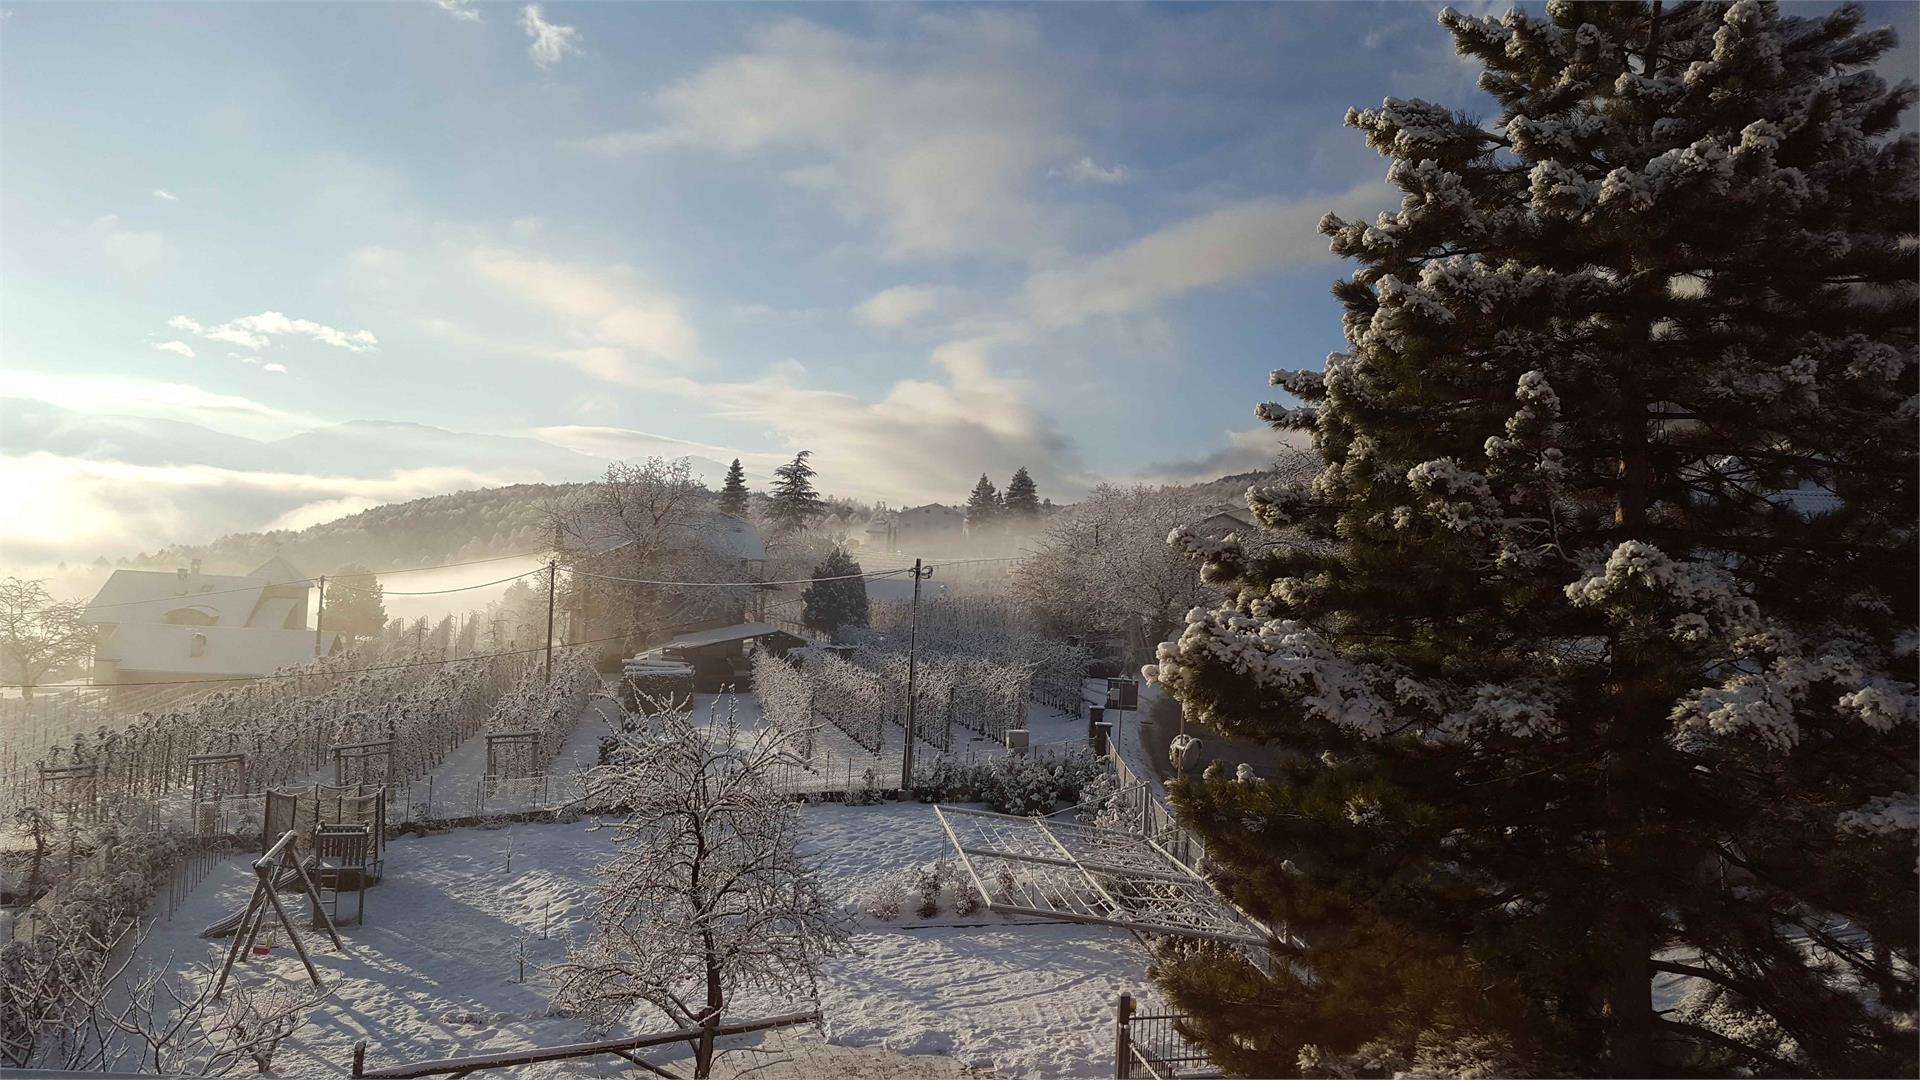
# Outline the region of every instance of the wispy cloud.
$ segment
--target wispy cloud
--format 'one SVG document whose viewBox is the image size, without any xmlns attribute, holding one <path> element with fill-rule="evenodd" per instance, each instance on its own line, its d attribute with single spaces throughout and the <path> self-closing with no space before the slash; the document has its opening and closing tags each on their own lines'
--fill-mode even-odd
<svg viewBox="0 0 1920 1080">
<path fill-rule="evenodd" d="M 609 133 L 584 143 L 592 151 L 616 157 L 685 146 L 736 155 L 797 154 L 800 160 L 781 173 L 787 183 L 817 194 L 851 222 L 877 221 L 886 254 L 894 258 L 987 253 L 1016 258 L 1074 223 L 1070 210 L 1040 206 L 1035 188 L 1048 166 L 1078 149 L 1063 113 L 1070 96 L 1057 78 L 1049 78 L 1037 23 L 1024 11 L 981 10 L 898 21 L 900 40 L 871 40 L 794 18 L 753 29 L 748 50 L 719 59 L 655 95 L 662 121 L 655 127 Z"/>
<path fill-rule="evenodd" d="M 352 352 L 370 351 L 378 347 L 378 338 L 368 330 L 346 331 L 303 318 L 292 318 L 276 311 L 266 311 L 213 325 L 206 325 L 186 315 L 176 315 L 168 320 L 168 326 L 209 340 L 222 342 L 257 351 L 267 347 L 274 337 L 288 336 L 306 338 L 322 344 Z"/>
<path fill-rule="evenodd" d="M 663 363 L 679 366 L 698 358 L 699 336 L 673 296 L 648 288 L 628 273 L 548 259 L 504 248 L 480 247 L 470 251 L 466 265 L 478 278 L 556 319 L 563 342 L 546 351 L 546 355 L 604 380 L 631 385 L 640 381 Z"/>
<path fill-rule="evenodd" d="M 1064 178 L 1075 183 L 1108 185 L 1124 183 L 1130 176 L 1129 168 L 1124 164 L 1116 163 L 1110 166 L 1100 165 L 1092 156 L 1083 156 L 1064 166 L 1050 170 L 1050 175 Z"/>
<path fill-rule="evenodd" d="M 285 374 L 288 369 L 282 364 L 275 362 L 270 362 L 261 367 L 264 372 Z"/>
<path fill-rule="evenodd" d="M 914 322 L 937 309 L 951 296 L 951 290 L 940 286 L 924 285 L 901 285 L 886 289 L 870 297 L 857 306 L 855 313 L 862 321 L 874 326 L 899 327 Z"/>
<path fill-rule="evenodd" d="M 1390 195 L 1385 185 L 1369 182 L 1340 195 L 1287 199 L 1275 197 L 1242 201 L 1166 226 L 1119 249 L 1075 267 L 1036 274 L 1027 281 L 1027 298 L 1032 318 L 1045 327 L 1065 327 L 1093 318 L 1145 309 L 1182 293 L 1287 264 L 1328 257 L 1327 240 L 1318 233 L 1318 220 L 1330 210 L 1353 216 L 1388 205 Z"/>
<path fill-rule="evenodd" d="M 520 25 L 529 38 L 528 53 L 533 62 L 542 69 L 551 69 L 569 55 L 581 54 L 582 34 L 577 28 L 548 22 L 544 17 L 541 5 L 529 4 L 523 8 Z"/>
<path fill-rule="evenodd" d="M 195 358 L 195 352 L 192 347 L 184 342 L 176 340 L 170 340 L 154 345 L 155 350 L 173 353 L 186 358 Z"/>
<path fill-rule="evenodd" d="M 166 202 L 179 202 L 179 197 L 175 194 L 165 189 L 155 188 L 151 193 L 154 198 Z"/>
<path fill-rule="evenodd" d="M 483 20 L 480 12 L 472 6 L 472 0 L 434 0 L 437 6 L 445 12 L 460 20 L 480 24 Z"/>
</svg>

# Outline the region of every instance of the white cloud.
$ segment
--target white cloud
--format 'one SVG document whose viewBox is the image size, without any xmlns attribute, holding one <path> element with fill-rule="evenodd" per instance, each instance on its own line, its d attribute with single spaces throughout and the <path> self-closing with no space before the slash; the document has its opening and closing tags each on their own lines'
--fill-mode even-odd
<svg viewBox="0 0 1920 1080">
<path fill-rule="evenodd" d="M 1150 307 L 1185 292 L 1292 263 L 1328 258 L 1327 240 L 1318 234 L 1318 221 L 1329 210 L 1351 216 L 1388 205 L 1390 195 L 1384 185 L 1371 182 L 1340 195 L 1285 199 L 1274 197 L 1245 200 L 1159 229 L 1114 252 L 1094 258 L 1078 267 L 1035 274 L 1027 283 L 1027 302 L 1033 318 L 1044 327 L 1065 327 L 1096 317 L 1120 314 Z"/>
<path fill-rule="evenodd" d="M 1193 458 L 1158 462 L 1144 466 L 1135 480 L 1156 483 L 1201 483 L 1218 479 L 1223 476 L 1263 470 L 1271 467 L 1283 449 L 1312 450 L 1311 435 L 1299 432 L 1280 433 L 1263 424 L 1250 429 L 1225 431 L 1225 445 Z"/>
<path fill-rule="evenodd" d="M 1066 94 L 1028 15 L 1003 10 L 902 19 L 898 40 L 866 40 L 793 18 L 754 29 L 749 50 L 714 62 L 656 95 L 662 122 L 653 128 L 612 133 L 587 142 L 588 149 L 615 156 L 686 146 L 739 155 L 776 154 L 797 156 L 781 173 L 789 183 L 821 195 L 851 221 L 877 220 L 886 254 L 897 257 L 981 253 L 1020 256 L 1073 220 L 1065 208 L 1040 206 L 1033 189 L 1047 167 L 1077 149 L 1065 123 Z"/>
<path fill-rule="evenodd" d="M 550 23 L 544 19 L 541 5 L 531 4 L 522 8 L 521 27 L 530 39 L 528 54 L 535 64 L 543 69 L 551 69 L 567 56 L 580 54 L 582 37 L 578 28 Z"/>
<path fill-rule="evenodd" d="M 470 251 L 466 264 L 479 278 L 558 319 L 566 345 L 547 351 L 547 355 L 609 382 L 636 383 L 660 363 L 683 364 L 698 358 L 699 336 L 674 297 L 644 287 L 625 272 L 600 270 L 491 247 L 480 247 Z"/>
<path fill-rule="evenodd" d="M 173 193 L 164 189 L 155 188 L 151 193 L 154 198 L 167 202 L 179 202 L 179 197 Z"/>
<path fill-rule="evenodd" d="M 267 311 L 207 327 L 189 316 L 177 315 L 168 320 L 169 327 L 198 335 L 209 340 L 224 342 L 257 351 L 268 346 L 273 336 L 303 337 L 333 347 L 352 352 L 366 352 L 378 347 L 378 338 L 367 330 L 346 331 L 305 319 L 291 318 L 277 311 Z"/>
<path fill-rule="evenodd" d="M 1095 161 L 1091 156 L 1082 156 L 1066 166 L 1050 170 L 1050 175 L 1059 176 L 1076 183 L 1109 185 L 1123 183 L 1130 177 L 1129 169 L 1123 164 L 1104 166 Z"/>
<path fill-rule="evenodd" d="M 182 341 L 171 340 L 157 344 L 153 347 L 157 350 L 173 353 L 188 358 L 193 358 L 195 353 L 191 346 Z"/>
<path fill-rule="evenodd" d="M 264 372 L 285 374 L 288 369 L 282 364 L 275 362 L 271 362 L 263 365 L 262 369 Z"/>
<path fill-rule="evenodd" d="M 215 393 L 187 384 L 100 374 L 66 374 L 20 370 L 8 370 L 5 396 L 47 403 L 81 413 L 103 413 L 188 421 L 226 433 L 265 437 L 280 437 L 319 423 L 313 419 L 240 396 Z"/>
<path fill-rule="evenodd" d="M 95 218 L 87 227 L 87 234 L 103 254 L 126 269 L 135 271 L 148 269 L 158 263 L 165 253 L 166 247 L 164 235 L 157 230 L 144 230 L 127 227 L 116 214 L 107 214 Z"/>
<path fill-rule="evenodd" d="M 886 289 L 870 297 L 855 308 L 856 314 L 863 321 L 874 326 L 899 327 L 915 321 L 933 311 L 949 298 L 951 290 L 939 286 L 923 285 L 901 285 Z"/>
<path fill-rule="evenodd" d="M 737 383 L 702 383 L 687 379 L 662 380 L 657 389 L 703 404 L 718 416 L 743 422 L 770 433 L 783 448 L 775 460 L 800 449 L 812 449 L 822 489 L 851 497 L 888 500 L 960 502 L 982 471 L 1002 477 L 1025 465 L 1049 495 L 1056 498 L 1078 495 L 1091 482 L 1066 437 L 1030 404 L 1031 389 L 1024 380 L 992 371 L 983 341 L 961 341 L 941 347 L 931 359 L 940 377 L 898 380 L 878 399 L 807 386 L 798 364 L 782 363 L 758 379 Z"/>
<path fill-rule="evenodd" d="M 479 23 L 483 21 L 481 13 L 472 6 L 472 0 L 433 0 L 439 8 L 459 20 L 475 23 Z"/>
</svg>

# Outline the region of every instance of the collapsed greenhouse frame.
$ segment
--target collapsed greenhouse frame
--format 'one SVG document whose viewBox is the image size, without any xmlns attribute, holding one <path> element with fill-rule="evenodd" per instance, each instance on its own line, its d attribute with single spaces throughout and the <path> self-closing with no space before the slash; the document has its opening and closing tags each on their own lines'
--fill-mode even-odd
<svg viewBox="0 0 1920 1080">
<path fill-rule="evenodd" d="M 1263 950 L 1277 935 L 1237 908 L 1200 875 L 1136 832 L 1040 817 L 1021 817 L 968 808 L 936 805 L 935 812 L 987 908 L 996 912 L 1113 926 L 1144 933 L 1217 940 Z"/>
</svg>

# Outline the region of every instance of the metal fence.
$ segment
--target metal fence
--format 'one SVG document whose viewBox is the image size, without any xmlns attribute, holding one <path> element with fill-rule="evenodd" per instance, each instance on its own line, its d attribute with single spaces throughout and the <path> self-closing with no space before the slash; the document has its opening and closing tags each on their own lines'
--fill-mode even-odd
<svg viewBox="0 0 1920 1080">
<path fill-rule="evenodd" d="M 1140 778 L 1126 763 L 1115 740 L 1107 746 L 1107 759 L 1116 771 L 1122 802 L 1129 825 L 1158 845 L 1171 857 L 1197 873 L 1205 857 L 1204 847 L 1201 841 L 1177 823 L 1171 810 L 1154 793 L 1158 786 L 1149 778 Z"/>
<path fill-rule="evenodd" d="M 1115 1077 L 1121 1080 L 1148 1078 L 1155 1080 L 1209 1080 L 1223 1075 L 1200 1047 L 1187 1037 L 1181 1025 L 1190 1018 L 1182 1014 L 1138 1012 L 1132 995 L 1123 993 L 1118 998 L 1115 1021 Z"/>
</svg>

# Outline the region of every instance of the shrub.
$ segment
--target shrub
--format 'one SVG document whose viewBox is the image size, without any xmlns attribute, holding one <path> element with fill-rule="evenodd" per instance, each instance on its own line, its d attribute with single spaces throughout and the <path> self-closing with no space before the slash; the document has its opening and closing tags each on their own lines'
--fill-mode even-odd
<svg viewBox="0 0 1920 1080">
<path fill-rule="evenodd" d="M 899 918 L 905 908 L 907 897 L 906 891 L 895 877 L 887 876 L 870 884 L 860 897 L 858 903 L 861 910 L 871 917 L 889 921 Z"/>
</svg>

